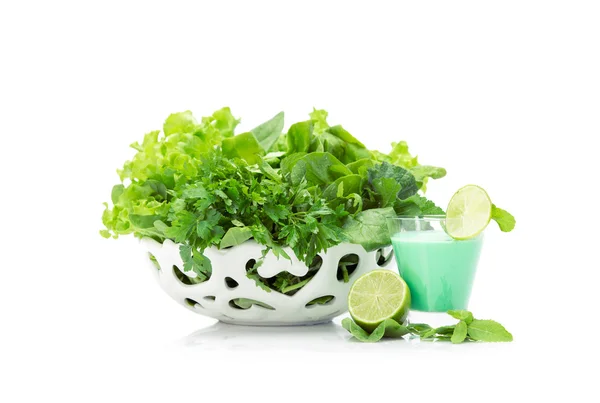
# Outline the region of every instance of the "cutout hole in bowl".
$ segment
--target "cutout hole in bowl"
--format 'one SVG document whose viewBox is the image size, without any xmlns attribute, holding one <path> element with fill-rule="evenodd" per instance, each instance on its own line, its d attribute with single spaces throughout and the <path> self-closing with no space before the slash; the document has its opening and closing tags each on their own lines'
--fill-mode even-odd
<svg viewBox="0 0 600 403">
<path fill-rule="evenodd" d="M 245 310 L 249 309 L 253 306 L 269 310 L 275 310 L 275 308 L 263 302 L 251 299 L 243 298 L 236 298 L 229 301 L 229 306 L 235 309 Z"/>
<path fill-rule="evenodd" d="M 173 266 L 173 271 L 177 279 L 182 283 L 186 285 L 193 285 L 198 284 L 203 282 L 203 280 L 199 277 L 198 276 L 193 278 L 188 276 L 180 270 L 178 266 L 174 265 Z"/>
<path fill-rule="evenodd" d="M 323 260 L 321 256 L 317 254 L 309 266 L 309 271 L 316 271 L 320 269 L 323 263 Z"/>
<path fill-rule="evenodd" d="M 217 299 L 216 298 L 215 296 L 206 296 L 202 298 L 207 301 L 213 302 Z"/>
<path fill-rule="evenodd" d="M 188 298 L 185 298 L 185 303 L 189 306 L 193 308 L 203 308 L 203 306 L 196 301 L 192 299 Z"/>
<path fill-rule="evenodd" d="M 305 306 L 307 308 L 312 308 L 316 306 L 324 306 L 331 305 L 334 303 L 335 297 L 332 295 L 324 295 L 326 296 L 319 297 L 312 300 L 308 302 Z"/>
<path fill-rule="evenodd" d="M 342 257 L 339 261 L 336 276 L 338 280 L 347 283 L 352 275 L 358 267 L 359 263 L 359 258 L 357 254 L 347 254 Z"/>
<path fill-rule="evenodd" d="M 252 269 L 256 263 L 256 261 L 255 259 L 251 259 L 247 261 L 245 266 L 245 270 L 248 271 Z"/>
<path fill-rule="evenodd" d="M 375 256 L 376 264 L 380 267 L 385 267 L 392 260 L 393 254 L 394 252 L 392 247 L 384 247 L 386 248 L 381 248 L 377 250 Z"/>
<path fill-rule="evenodd" d="M 237 281 L 230 277 L 225 277 L 224 282 L 225 280 L 225 284 L 228 289 L 234 289 L 238 287 L 239 285 L 239 283 Z"/>
<path fill-rule="evenodd" d="M 161 269 L 160 264 L 159 264 L 157 259 L 156 258 L 152 253 L 148 253 L 149 260 L 150 260 L 152 264 L 155 268 L 156 270 L 160 271 Z"/>
</svg>

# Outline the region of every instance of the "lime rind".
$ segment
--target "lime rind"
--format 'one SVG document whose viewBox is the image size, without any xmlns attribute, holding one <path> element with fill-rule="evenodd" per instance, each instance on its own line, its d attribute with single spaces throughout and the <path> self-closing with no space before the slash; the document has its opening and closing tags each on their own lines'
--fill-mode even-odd
<svg viewBox="0 0 600 403">
<path fill-rule="evenodd" d="M 480 187 L 475 185 L 467 185 L 457 191 L 451 199 L 447 207 L 445 229 L 449 236 L 458 240 L 465 240 L 477 237 L 488 225 L 492 217 L 492 203 L 486 191 Z"/>
</svg>

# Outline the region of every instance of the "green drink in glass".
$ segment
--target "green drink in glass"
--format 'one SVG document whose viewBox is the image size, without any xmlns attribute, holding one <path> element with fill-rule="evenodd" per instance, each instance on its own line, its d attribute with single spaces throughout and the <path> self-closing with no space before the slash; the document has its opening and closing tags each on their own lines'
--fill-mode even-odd
<svg viewBox="0 0 600 403">
<path fill-rule="evenodd" d="M 443 312 L 453 309 L 467 309 L 470 295 L 483 240 L 483 233 L 469 240 L 456 240 L 450 237 L 444 230 L 445 216 L 425 216 L 423 217 L 401 217 L 390 219 L 388 223 L 391 240 L 400 274 L 410 288 L 412 299 L 411 309 L 424 312 Z"/>
</svg>

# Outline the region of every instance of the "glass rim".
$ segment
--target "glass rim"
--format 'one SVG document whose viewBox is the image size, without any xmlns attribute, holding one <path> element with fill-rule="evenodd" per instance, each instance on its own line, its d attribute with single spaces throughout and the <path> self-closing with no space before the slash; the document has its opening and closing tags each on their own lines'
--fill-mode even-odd
<svg viewBox="0 0 600 403">
<path fill-rule="evenodd" d="M 419 216 L 403 215 L 399 215 L 395 217 L 388 217 L 387 220 L 410 221 L 418 221 L 416 220 L 423 221 L 441 221 L 446 219 L 446 215 L 440 215 L 425 215 Z"/>
</svg>

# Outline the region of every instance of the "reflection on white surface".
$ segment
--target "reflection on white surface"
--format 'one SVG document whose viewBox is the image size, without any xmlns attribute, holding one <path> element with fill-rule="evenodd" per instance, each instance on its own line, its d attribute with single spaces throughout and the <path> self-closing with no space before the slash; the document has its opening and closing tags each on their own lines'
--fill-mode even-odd
<svg viewBox="0 0 600 403">
<path fill-rule="evenodd" d="M 331 322 L 325 324 L 305 326 L 266 327 L 234 325 L 218 322 L 210 326 L 198 330 L 182 339 L 179 343 L 189 347 L 199 347 L 211 349 L 227 348 L 232 349 L 243 349 L 247 347 L 253 350 L 262 349 L 282 348 L 289 349 L 297 346 L 302 349 L 309 348 L 319 350 L 329 345 L 347 342 L 349 335 L 342 327 Z"/>
<path fill-rule="evenodd" d="M 376 343 L 362 343 L 354 339 L 337 321 L 319 325 L 305 326 L 268 327 L 232 325 L 219 322 L 196 331 L 180 340 L 178 344 L 184 347 L 205 350 L 249 350 L 247 351 L 282 349 L 286 350 L 319 351 L 333 352 L 338 351 L 363 351 L 367 352 L 382 349 L 425 350 L 448 351 L 481 346 L 481 343 L 466 343 L 462 346 L 454 346 L 448 342 L 420 341 L 418 337 L 407 336 L 403 339 L 383 339 Z"/>
</svg>

